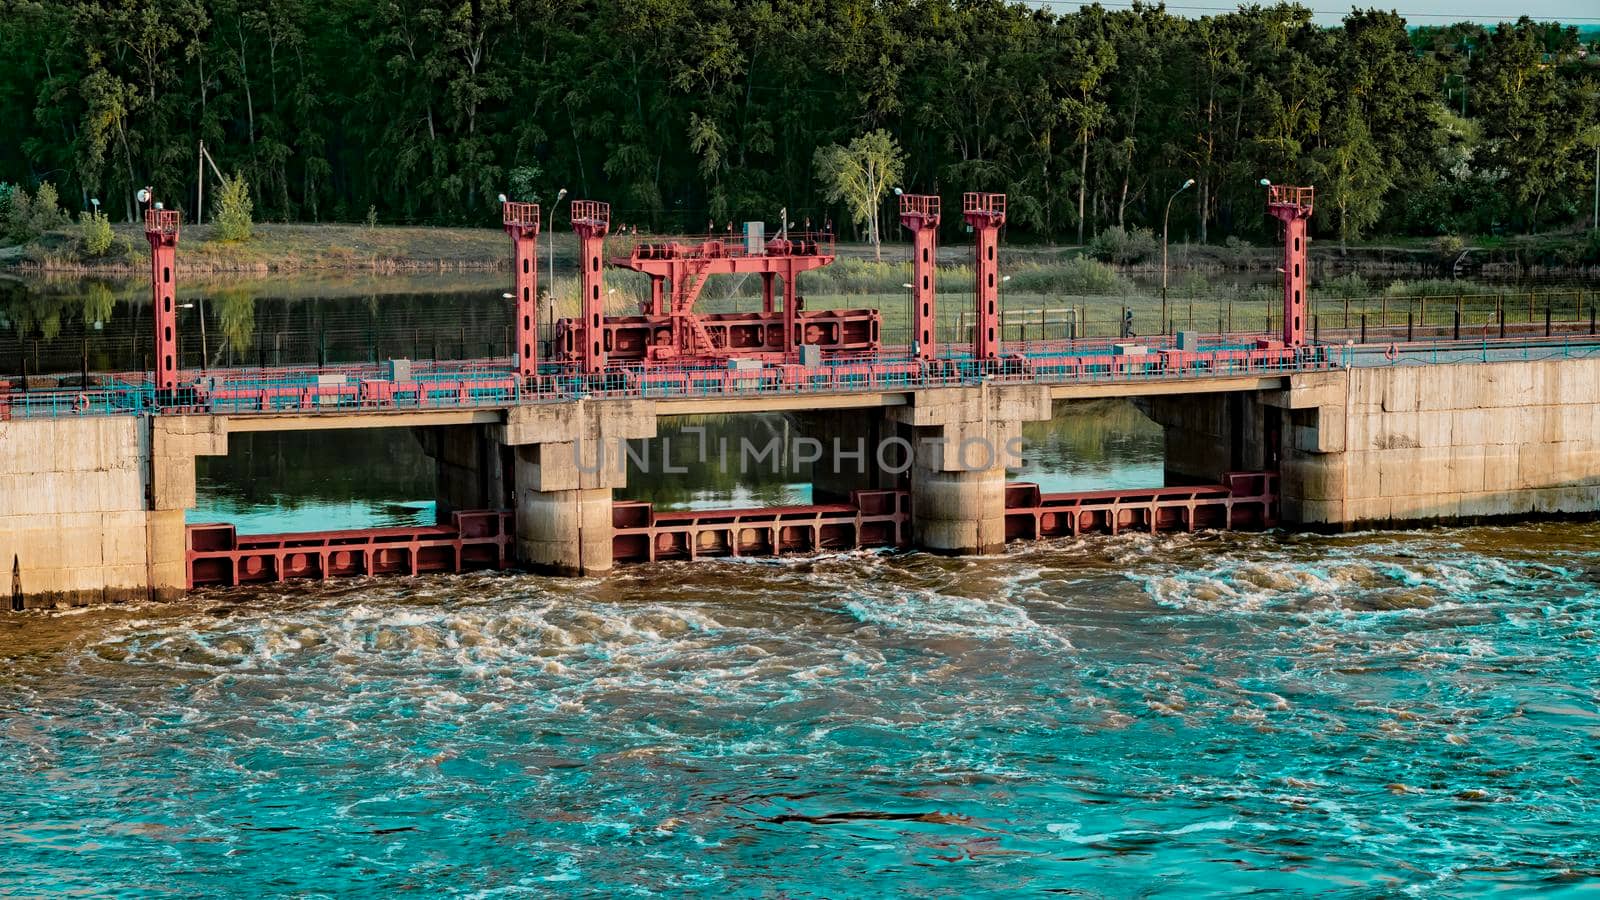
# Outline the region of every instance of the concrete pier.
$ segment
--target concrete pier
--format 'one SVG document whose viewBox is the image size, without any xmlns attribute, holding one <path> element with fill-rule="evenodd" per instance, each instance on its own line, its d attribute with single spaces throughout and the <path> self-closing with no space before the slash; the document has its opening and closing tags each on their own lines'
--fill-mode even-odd
<svg viewBox="0 0 1600 900">
<path fill-rule="evenodd" d="M 584 400 L 573 403 L 511 408 L 496 437 L 500 444 L 514 449 L 514 502 L 517 538 L 514 552 L 518 562 L 536 570 L 562 574 L 595 574 L 612 569 L 612 492 L 626 483 L 626 460 L 621 451 L 624 441 L 656 436 L 656 409 L 650 400 Z"/>
<path fill-rule="evenodd" d="M 176 598 L 186 590 L 184 513 L 194 504 L 194 456 L 226 452 L 226 440 L 205 417 L 169 417 L 158 419 L 128 416 L 11 421 L 0 424 L 0 553 L 6 569 L 16 563 L 21 596 L 26 607 L 80 606 L 104 602 Z"/>
<path fill-rule="evenodd" d="M 1005 544 L 1005 470 L 1014 450 L 1019 449 L 1022 422 L 1049 420 L 1052 406 L 1049 388 L 1029 385 L 992 386 L 986 383 L 971 387 L 930 389 L 917 392 L 909 405 L 889 409 L 890 420 L 900 423 L 913 448 L 910 472 L 913 544 L 922 549 L 953 554 L 998 552 Z"/>
</svg>

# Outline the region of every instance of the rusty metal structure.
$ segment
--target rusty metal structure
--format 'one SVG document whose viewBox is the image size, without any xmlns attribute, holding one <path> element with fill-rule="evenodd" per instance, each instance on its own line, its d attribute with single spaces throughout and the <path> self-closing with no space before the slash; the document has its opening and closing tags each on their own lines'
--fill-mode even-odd
<svg viewBox="0 0 1600 900">
<path fill-rule="evenodd" d="M 145 211 L 145 234 L 151 248 L 151 272 L 154 336 L 154 376 L 156 391 L 170 395 L 178 387 L 178 338 L 175 297 L 176 251 L 180 229 L 180 215 L 178 211 L 161 209 L 157 203 Z"/>
<path fill-rule="evenodd" d="M 507 201 L 503 203 L 503 226 L 512 239 L 513 249 L 514 293 L 516 350 L 514 363 L 519 376 L 525 379 L 538 376 L 537 341 L 537 241 L 540 229 L 540 208 L 537 204 Z"/>
<path fill-rule="evenodd" d="M 1284 288 L 1282 335 L 1285 346 L 1292 348 L 1306 344 L 1306 304 L 1308 273 L 1308 250 L 1307 243 L 1308 221 L 1313 212 L 1314 188 L 1268 185 L 1268 212 L 1284 223 L 1284 260 L 1283 264 Z"/>
<path fill-rule="evenodd" d="M 938 354 L 936 288 L 935 278 L 937 265 L 937 234 L 941 219 L 939 196 L 901 194 L 899 214 L 901 225 L 911 232 L 913 237 L 912 318 L 912 355 L 923 360 L 936 358 Z"/>
</svg>

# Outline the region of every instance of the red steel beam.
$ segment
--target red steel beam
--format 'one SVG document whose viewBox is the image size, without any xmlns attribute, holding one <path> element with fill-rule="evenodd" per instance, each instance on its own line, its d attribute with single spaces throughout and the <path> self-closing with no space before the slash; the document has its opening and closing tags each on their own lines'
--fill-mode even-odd
<svg viewBox="0 0 1600 900">
<path fill-rule="evenodd" d="M 933 359 L 937 354 L 937 319 L 935 283 L 937 234 L 940 221 L 940 197 L 933 195 L 902 194 L 900 200 L 900 223 L 912 232 L 913 238 L 912 316 L 913 354 L 922 359 Z"/>
<path fill-rule="evenodd" d="M 503 222 L 505 230 L 512 238 L 514 254 L 515 353 L 518 374 L 524 378 L 535 377 L 538 371 L 537 346 L 537 240 L 540 229 L 540 207 L 536 204 L 508 201 L 503 204 Z"/>
<path fill-rule="evenodd" d="M 178 211 L 162 209 L 153 204 L 145 213 L 145 234 L 151 246 L 151 271 L 154 335 L 154 380 L 158 392 L 171 392 L 177 388 L 178 360 L 175 290 L 175 249 L 179 239 L 180 215 Z"/>
<path fill-rule="evenodd" d="M 963 196 L 963 218 L 975 231 L 975 282 L 976 318 L 973 340 L 973 357 L 980 360 L 998 359 L 1000 346 L 999 281 L 997 251 L 999 229 L 1006 221 L 1006 194 L 969 192 Z"/>
</svg>

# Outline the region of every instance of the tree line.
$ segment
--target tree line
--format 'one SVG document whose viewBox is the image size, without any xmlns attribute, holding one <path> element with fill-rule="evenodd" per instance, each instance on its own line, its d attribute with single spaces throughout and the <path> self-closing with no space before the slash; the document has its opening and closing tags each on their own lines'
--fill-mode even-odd
<svg viewBox="0 0 1600 900">
<path fill-rule="evenodd" d="M 172 206 L 194 209 L 201 140 L 224 171 L 245 179 L 258 220 L 486 224 L 496 220 L 498 193 L 551 203 L 559 190 L 613 203 L 613 221 L 658 230 L 698 230 L 747 218 L 850 221 L 818 176 L 818 150 L 883 130 L 903 149 L 900 178 L 907 190 L 945 195 L 948 209 L 964 189 L 1007 192 L 1012 232 L 1079 243 L 1106 228 L 1160 228 L 1169 196 L 1194 179 L 1172 205 L 1172 233 L 1204 241 L 1268 234 L 1259 179 L 1318 186 L 1317 232 L 1328 235 L 1524 232 L 1587 224 L 1600 116 L 1600 48 L 1570 27 L 1533 22 L 1412 28 L 1395 12 L 1353 10 L 1336 28 L 1316 25 L 1308 8 L 1287 3 L 1186 19 L 1155 5 L 1063 11 L 988 0 L 0 0 L 0 180 L 31 190 L 52 182 L 69 208 L 100 199 L 112 217 L 132 217 L 136 190 L 148 184 Z"/>
</svg>

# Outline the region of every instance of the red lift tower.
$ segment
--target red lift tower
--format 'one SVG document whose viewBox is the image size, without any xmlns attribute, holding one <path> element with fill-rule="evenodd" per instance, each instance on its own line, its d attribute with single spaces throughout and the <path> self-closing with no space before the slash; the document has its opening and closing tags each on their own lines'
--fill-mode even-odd
<svg viewBox="0 0 1600 900">
<path fill-rule="evenodd" d="M 936 358 L 937 354 L 937 316 L 935 282 L 937 233 L 940 222 L 940 197 L 933 195 L 901 194 L 900 199 L 900 223 L 913 234 L 912 323 L 913 355 L 924 360 Z"/>
<path fill-rule="evenodd" d="M 177 388 L 178 361 L 175 292 L 175 252 L 180 230 L 180 215 L 178 211 L 161 209 L 159 204 L 154 204 L 145 212 L 145 233 L 151 247 L 153 318 L 155 332 L 154 349 L 155 385 L 158 392 L 173 392 Z"/>
<path fill-rule="evenodd" d="M 1285 223 L 1283 271 L 1284 275 L 1283 338 L 1285 345 L 1292 348 L 1304 345 L 1306 328 L 1305 301 L 1308 272 L 1308 250 L 1306 241 L 1309 219 L 1313 211 L 1314 189 L 1310 187 L 1300 187 L 1269 185 L 1268 206 L 1269 214 Z"/>
<path fill-rule="evenodd" d="M 603 326 L 605 315 L 602 262 L 604 239 L 609 229 L 609 203 L 584 200 L 571 203 L 572 226 L 580 241 L 580 316 L 583 323 L 582 342 L 578 357 L 583 373 L 597 373 L 605 368 L 607 359 L 606 334 Z"/>
<path fill-rule="evenodd" d="M 524 378 L 535 377 L 538 371 L 537 347 L 537 240 L 540 229 L 540 207 L 536 204 L 508 201 L 503 204 L 503 225 L 513 242 L 516 327 L 516 364 L 519 375 Z"/>
<path fill-rule="evenodd" d="M 1006 194 L 969 192 L 963 196 L 963 218 L 975 233 L 976 245 L 975 274 L 976 318 L 973 341 L 973 357 L 979 360 L 992 360 L 998 358 L 1000 345 L 999 284 L 997 253 L 998 231 L 1005 221 Z"/>
</svg>

